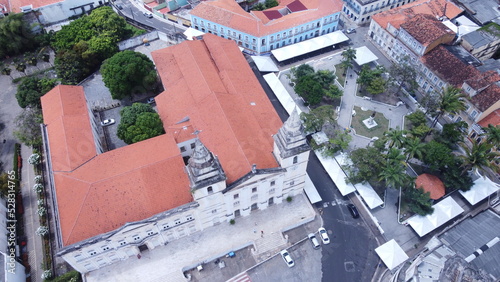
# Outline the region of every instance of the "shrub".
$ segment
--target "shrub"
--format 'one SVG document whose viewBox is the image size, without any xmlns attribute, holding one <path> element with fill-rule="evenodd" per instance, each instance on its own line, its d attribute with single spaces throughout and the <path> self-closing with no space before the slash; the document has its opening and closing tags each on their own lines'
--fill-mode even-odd
<svg viewBox="0 0 500 282">
<path fill-rule="evenodd" d="M 234 225 L 235 224 L 235 220 L 233 219 L 231 219 L 230 222 L 231 225 Z"/>
<path fill-rule="evenodd" d="M 287 202 L 292 202 L 293 198 L 290 196 L 289 195 L 286 199 Z"/>
</svg>

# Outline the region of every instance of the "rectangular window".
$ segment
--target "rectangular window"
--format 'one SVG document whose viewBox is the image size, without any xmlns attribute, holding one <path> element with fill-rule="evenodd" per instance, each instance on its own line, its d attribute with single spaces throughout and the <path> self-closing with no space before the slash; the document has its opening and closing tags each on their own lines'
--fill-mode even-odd
<svg viewBox="0 0 500 282">
<path fill-rule="evenodd" d="M 194 149 L 195 147 L 195 143 L 191 143 L 190 145 L 191 149 Z"/>
<path fill-rule="evenodd" d="M 180 149 L 181 152 L 185 152 L 186 150 L 187 149 L 183 146 L 181 146 Z"/>
<path fill-rule="evenodd" d="M 235 201 L 233 204 L 235 206 L 237 206 L 241 203 L 239 201 Z"/>
<path fill-rule="evenodd" d="M 149 230 L 148 232 L 147 230 L 147 235 L 150 236 L 151 236 L 155 233 L 153 231 Z"/>
<path fill-rule="evenodd" d="M 109 247 L 107 246 L 102 246 L 102 250 L 105 251 L 109 250 Z"/>
<path fill-rule="evenodd" d="M 275 192 L 275 188 L 271 188 L 270 190 L 269 188 L 269 194 L 273 194 Z"/>
<path fill-rule="evenodd" d="M 239 194 L 234 194 L 233 197 L 233 199 L 238 199 L 239 198 Z"/>
<path fill-rule="evenodd" d="M 165 230 L 169 228 L 169 224 L 165 224 L 164 226 L 163 224 L 163 230 Z"/>
<path fill-rule="evenodd" d="M 212 214 L 215 214 L 217 211 L 217 209 L 213 209 L 215 210 L 212 210 Z"/>
<path fill-rule="evenodd" d="M 193 217 L 190 215 L 189 214 L 186 218 L 187 221 L 193 220 Z"/>
<path fill-rule="evenodd" d="M 92 256 L 97 254 L 97 252 L 92 250 L 93 251 L 89 251 L 89 255 Z"/>
<path fill-rule="evenodd" d="M 251 201 L 253 201 L 257 200 L 258 196 L 259 195 L 254 195 L 251 197 Z"/>
<path fill-rule="evenodd" d="M 134 241 L 136 241 L 140 240 L 140 236 L 136 235 L 133 237 Z"/>
<path fill-rule="evenodd" d="M 181 220 L 179 219 L 177 220 L 175 220 L 175 224 L 177 225 L 181 223 Z"/>
<path fill-rule="evenodd" d="M 122 240 L 123 241 L 119 241 L 119 245 L 122 246 L 126 244 L 126 241 Z"/>
<path fill-rule="evenodd" d="M 271 181 L 270 184 L 270 186 L 274 186 L 275 185 L 275 181 Z"/>
<path fill-rule="evenodd" d="M 475 109 L 473 112 L 472 110 L 471 117 L 474 119 L 477 115 L 478 113 Z"/>
<path fill-rule="evenodd" d="M 255 187 L 253 188 L 252 189 L 252 193 L 253 193 L 257 192 L 257 188 Z"/>
</svg>

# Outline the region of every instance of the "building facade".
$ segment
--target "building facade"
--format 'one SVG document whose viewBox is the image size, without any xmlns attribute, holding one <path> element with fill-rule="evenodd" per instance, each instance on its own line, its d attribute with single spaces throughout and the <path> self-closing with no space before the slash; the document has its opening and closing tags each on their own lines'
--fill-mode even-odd
<svg viewBox="0 0 500 282">
<path fill-rule="evenodd" d="M 491 23 L 484 26 L 477 30 L 467 34 L 462 37 L 461 45 L 468 51 L 477 58 L 482 61 L 484 61 L 492 57 L 499 50 L 500 44 L 500 25 L 495 23 Z"/>
<path fill-rule="evenodd" d="M 373 15 L 381 12 L 396 8 L 415 1 L 416 0 L 344 0 L 342 11 L 350 20 L 356 23 L 361 25 L 369 23 Z"/>
<path fill-rule="evenodd" d="M 91 119 L 87 117 L 88 113 L 83 91 L 76 86 L 57 86 L 42 98 L 45 140 L 52 176 L 50 186 L 56 196 L 60 223 L 57 232 L 61 239 L 58 254 L 79 272 L 86 273 L 128 258 L 139 256 L 142 251 L 155 249 L 177 239 L 242 216 L 250 216 L 254 210 L 261 210 L 301 193 L 304 187 L 309 151 L 300 118 L 295 110 L 283 125 L 235 43 L 207 33 L 202 40 L 187 41 L 175 46 L 153 52 L 153 57 L 166 91 L 156 97 L 157 108 L 164 125 L 166 134 L 100 154 L 92 146 Z M 78 132 L 63 127 L 73 122 L 84 124 Z M 52 104 L 61 104 L 62 111 Z"/>
<path fill-rule="evenodd" d="M 339 29 L 340 12 L 342 3 L 338 0 L 313 1 L 309 0 L 287 0 L 281 1 L 279 6 L 263 11 L 244 11 L 235 0 L 218 0 L 216 1 L 203 1 L 190 12 L 192 27 L 203 32 L 212 34 L 235 41 L 246 53 L 256 55 L 267 54 L 272 50 L 299 42 L 335 31 Z"/>
</svg>

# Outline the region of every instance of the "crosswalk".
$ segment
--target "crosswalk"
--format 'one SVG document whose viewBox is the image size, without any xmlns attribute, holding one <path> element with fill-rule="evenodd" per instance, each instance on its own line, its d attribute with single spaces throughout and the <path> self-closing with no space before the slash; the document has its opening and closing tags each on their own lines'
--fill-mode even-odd
<svg viewBox="0 0 500 282">
<path fill-rule="evenodd" d="M 243 272 L 226 281 L 227 282 L 251 282 L 251 280 L 247 273 L 245 272 Z"/>
</svg>

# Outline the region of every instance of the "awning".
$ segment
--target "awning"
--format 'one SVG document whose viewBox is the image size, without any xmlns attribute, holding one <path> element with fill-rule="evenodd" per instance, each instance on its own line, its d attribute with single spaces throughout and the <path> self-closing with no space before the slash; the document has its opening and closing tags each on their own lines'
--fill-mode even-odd
<svg viewBox="0 0 500 282">
<path fill-rule="evenodd" d="M 376 192 L 369 183 L 363 184 L 364 183 L 359 183 L 354 185 L 356 189 L 367 205 L 370 209 L 373 209 L 380 206 L 384 203 L 377 193 Z"/>
<path fill-rule="evenodd" d="M 281 82 L 278 78 L 274 73 L 270 73 L 263 76 L 267 83 L 286 111 L 290 114 L 296 106 L 295 102 L 294 101 Z M 297 109 L 297 113 L 300 115 L 302 112 L 298 106 Z"/>
<path fill-rule="evenodd" d="M 316 155 L 326 171 L 332 180 L 335 184 L 342 195 L 344 196 L 355 191 L 355 187 L 351 184 L 346 183 L 346 176 L 344 172 L 341 168 L 336 158 L 326 158 L 322 156 L 321 152 L 315 150 Z"/>
<path fill-rule="evenodd" d="M 392 270 L 407 260 L 409 257 L 394 239 L 393 239 L 375 249 L 375 251 L 380 258 L 389 269 Z"/>
<path fill-rule="evenodd" d="M 421 237 L 425 235 L 434 230 L 455 217 L 461 214 L 464 210 L 451 197 L 447 197 L 438 203 L 433 205 L 434 211 L 431 215 L 422 216 L 418 215 L 413 216 L 407 220 L 407 223 L 414 229 L 417 234 Z"/>
<path fill-rule="evenodd" d="M 479 177 L 474 183 L 470 190 L 465 192 L 460 190 L 459 193 L 472 205 L 474 205 L 486 198 L 490 195 L 496 192 L 500 189 L 498 184 L 495 183 L 488 178 L 483 177 Z"/>
<path fill-rule="evenodd" d="M 204 34 L 206 34 L 205 33 L 190 27 L 191 28 L 187 28 L 187 29 L 184 33 L 184 34 L 187 38 L 187 40 L 193 40 L 194 37 L 200 36 Z"/>
<path fill-rule="evenodd" d="M 360 66 L 378 60 L 378 57 L 373 53 L 365 46 L 363 46 L 355 49 L 356 51 L 356 58 L 353 60 Z"/>
<path fill-rule="evenodd" d="M 324 35 L 307 40 L 270 51 L 279 62 L 280 62 L 315 51 L 336 44 L 350 40 L 342 31 L 335 31 L 335 32 Z"/>
<path fill-rule="evenodd" d="M 278 72 L 279 70 L 278 68 L 273 61 L 272 58 L 263 56 L 251 56 L 257 67 L 260 72 Z"/>
<path fill-rule="evenodd" d="M 323 201 L 317 190 L 315 186 L 311 180 L 308 174 L 306 174 L 305 184 L 304 186 L 304 190 L 308 198 L 311 203 L 312 204 Z"/>
</svg>

